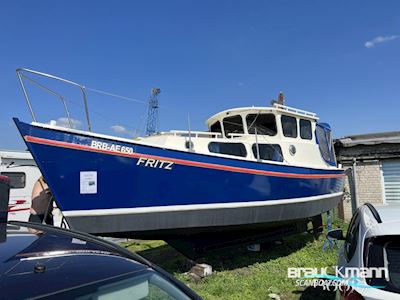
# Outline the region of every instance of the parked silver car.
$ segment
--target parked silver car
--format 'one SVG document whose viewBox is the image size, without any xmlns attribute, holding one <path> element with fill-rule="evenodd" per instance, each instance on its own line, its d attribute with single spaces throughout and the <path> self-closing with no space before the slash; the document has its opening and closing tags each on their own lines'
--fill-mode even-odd
<svg viewBox="0 0 400 300">
<path fill-rule="evenodd" d="M 348 287 L 337 291 L 337 299 L 400 299 L 400 206 L 387 206 L 375 207 L 370 204 L 365 204 L 357 209 L 350 222 L 346 236 L 344 237 L 342 229 L 336 229 L 328 232 L 327 238 L 345 241 L 339 253 L 338 268 L 340 274 L 342 278 L 346 278 L 344 281 Z"/>
</svg>

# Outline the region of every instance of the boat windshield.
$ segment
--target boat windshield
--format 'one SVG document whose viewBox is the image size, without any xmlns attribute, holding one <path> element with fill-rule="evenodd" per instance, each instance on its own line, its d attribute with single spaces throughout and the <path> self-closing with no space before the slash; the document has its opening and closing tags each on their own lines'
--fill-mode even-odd
<svg viewBox="0 0 400 300">
<path fill-rule="evenodd" d="M 316 127 L 316 139 L 319 146 L 320 151 L 321 155 L 326 162 L 331 165 L 334 166 L 336 165 L 336 160 L 333 146 L 333 142 L 331 136 L 331 130 L 329 125 L 325 123 L 318 123 Z"/>
<path fill-rule="evenodd" d="M 242 122 L 242 118 L 240 115 L 236 115 L 236 116 L 227 117 L 223 119 L 223 124 L 225 136 L 228 137 L 229 134 L 243 134 L 244 132 L 243 124 Z"/>
<path fill-rule="evenodd" d="M 248 133 L 251 134 L 255 134 L 256 129 L 258 133 L 256 134 L 273 136 L 277 134 L 277 128 L 276 124 L 275 115 L 273 114 L 248 114 L 246 117 L 246 121 L 248 129 Z"/>
</svg>

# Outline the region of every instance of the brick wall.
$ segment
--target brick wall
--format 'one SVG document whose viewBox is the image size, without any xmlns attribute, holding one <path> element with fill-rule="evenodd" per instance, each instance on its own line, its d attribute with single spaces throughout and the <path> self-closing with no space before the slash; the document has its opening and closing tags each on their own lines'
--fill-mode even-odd
<svg viewBox="0 0 400 300">
<path fill-rule="evenodd" d="M 360 205 L 367 202 L 374 204 L 382 204 L 384 200 L 382 186 L 381 170 L 380 172 L 381 165 L 379 161 L 370 161 L 368 162 L 358 162 L 356 167 L 357 171 L 357 190 L 357 194 L 358 204 Z M 352 197 L 354 197 L 353 180 L 353 176 L 351 168 L 351 165 L 342 165 L 346 170 L 347 175 L 345 181 L 345 190 L 346 194 L 345 199 L 343 202 L 343 212 L 345 220 L 350 220 L 352 215 Z"/>
</svg>

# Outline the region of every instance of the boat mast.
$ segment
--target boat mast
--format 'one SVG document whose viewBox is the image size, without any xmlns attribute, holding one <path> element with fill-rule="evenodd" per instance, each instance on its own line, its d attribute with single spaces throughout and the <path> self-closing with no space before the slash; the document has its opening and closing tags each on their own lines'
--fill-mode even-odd
<svg viewBox="0 0 400 300">
<path fill-rule="evenodd" d="M 161 91 L 160 88 L 152 88 L 151 92 L 151 96 L 149 100 L 148 114 L 146 130 L 146 135 L 150 136 L 158 132 L 158 112 L 159 106 L 158 95 Z"/>
</svg>

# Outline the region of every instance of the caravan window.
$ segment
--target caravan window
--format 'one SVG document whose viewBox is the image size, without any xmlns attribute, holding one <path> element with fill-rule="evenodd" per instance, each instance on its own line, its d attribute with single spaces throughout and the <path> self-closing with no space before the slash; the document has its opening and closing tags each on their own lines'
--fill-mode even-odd
<svg viewBox="0 0 400 300">
<path fill-rule="evenodd" d="M 20 189 L 25 188 L 26 184 L 26 174 L 22 172 L 1 172 L 0 174 L 4 176 L 7 176 L 10 180 L 10 188 L 13 189 Z"/>
<path fill-rule="evenodd" d="M 217 153 L 231 155 L 237 156 L 246 157 L 247 154 L 245 146 L 241 143 L 229 143 L 211 142 L 208 147 L 209 151 L 213 153 Z"/>
<path fill-rule="evenodd" d="M 255 134 L 255 129 L 257 129 L 257 134 L 273 136 L 277 134 L 277 128 L 276 124 L 275 115 L 273 114 L 250 114 L 246 116 L 246 121 L 248 129 L 248 133 L 251 134 Z"/>
<path fill-rule="evenodd" d="M 276 144 L 258 144 L 259 152 L 259 158 L 263 160 L 267 160 L 283 162 L 283 157 L 280 145 Z M 257 158 L 257 148 L 256 144 L 253 144 L 252 149 L 255 158 Z"/>
<path fill-rule="evenodd" d="M 312 132 L 311 121 L 302 119 L 300 119 L 300 135 L 302 139 L 311 140 L 312 138 Z"/>
<path fill-rule="evenodd" d="M 295 117 L 288 116 L 286 115 L 282 115 L 281 118 L 282 127 L 284 136 L 287 137 L 297 138 L 297 121 Z"/>
<path fill-rule="evenodd" d="M 242 118 L 240 115 L 235 115 L 237 116 L 227 117 L 223 119 L 223 124 L 224 128 L 225 136 L 228 137 L 228 135 L 232 133 L 243 134 L 244 132 Z"/>
</svg>

